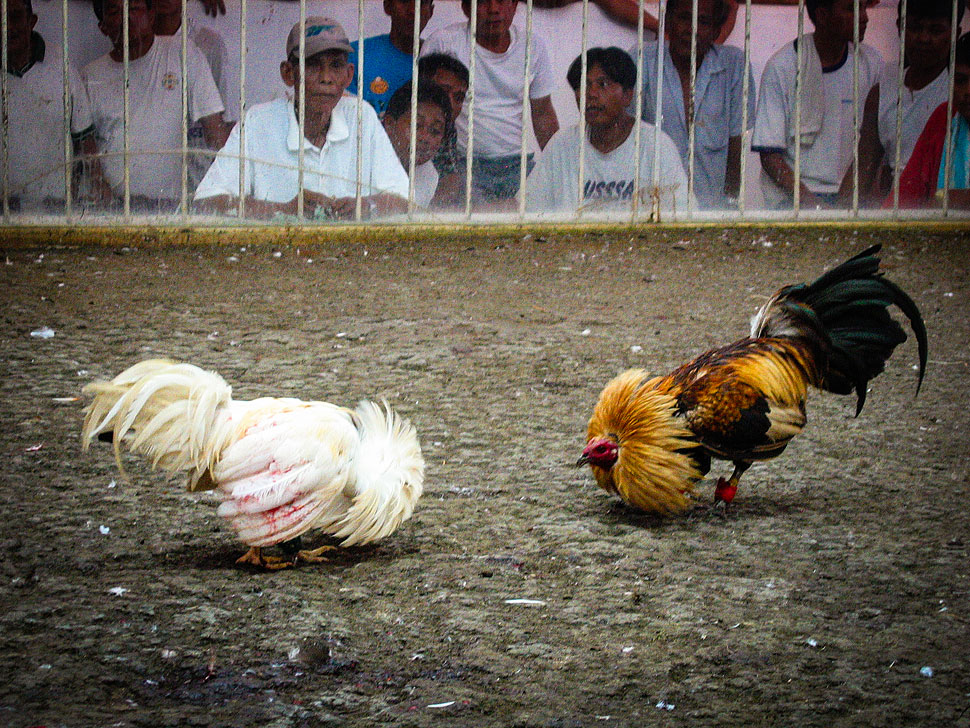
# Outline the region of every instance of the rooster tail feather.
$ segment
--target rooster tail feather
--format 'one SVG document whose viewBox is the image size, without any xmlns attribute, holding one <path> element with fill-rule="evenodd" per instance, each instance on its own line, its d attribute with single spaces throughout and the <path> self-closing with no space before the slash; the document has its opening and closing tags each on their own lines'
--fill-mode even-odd
<svg viewBox="0 0 970 728">
<path fill-rule="evenodd" d="M 146 455 L 152 466 L 171 471 L 190 470 L 190 489 L 194 486 L 213 463 L 221 447 L 215 434 L 217 427 L 217 411 L 231 400 L 231 387 L 217 374 L 194 366 L 161 359 L 142 361 L 124 371 L 110 382 L 96 381 L 84 387 L 83 393 L 93 398 L 87 408 L 82 430 L 82 448 L 86 450 L 92 440 L 102 433 L 110 432 L 119 469 L 124 473 L 120 456 L 121 441 L 125 440 L 132 452 Z"/>
<path fill-rule="evenodd" d="M 857 393 L 857 415 L 865 403 L 868 382 L 880 374 L 895 348 L 907 339 L 904 329 L 889 315 L 888 308 L 894 305 L 907 317 L 917 340 L 919 364 L 917 394 L 924 376 L 928 350 L 925 324 L 916 303 L 899 286 L 883 277 L 877 255 L 881 246 L 877 245 L 863 251 L 810 283 L 784 287 L 764 305 L 752 321 L 752 337 L 782 337 L 798 339 L 807 345 L 817 368 L 815 386 L 839 394 Z"/>
<path fill-rule="evenodd" d="M 917 341 L 919 366 L 918 371 L 917 395 L 920 389 L 924 377 L 928 354 L 928 343 L 926 326 L 918 307 L 908 294 L 892 281 L 880 277 L 880 281 L 885 288 L 892 296 L 892 301 L 903 313 L 909 321 Z"/>
<path fill-rule="evenodd" d="M 352 415 L 360 436 L 354 467 L 354 477 L 350 486 L 352 503 L 345 514 L 333 527 L 332 535 L 343 540 L 341 546 L 369 543 L 386 537 L 412 515 L 414 506 L 423 491 L 424 463 L 416 431 L 410 422 L 393 412 L 385 401 L 383 408 L 374 402 L 361 401 Z"/>
</svg>

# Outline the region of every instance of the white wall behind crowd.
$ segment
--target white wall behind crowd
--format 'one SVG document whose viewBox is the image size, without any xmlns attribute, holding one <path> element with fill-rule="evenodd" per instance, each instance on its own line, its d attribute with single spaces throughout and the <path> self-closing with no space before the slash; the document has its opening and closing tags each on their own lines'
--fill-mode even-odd
<svg viewBox="0 0 970 728">
<path fill-rule="evenodd" d="M 291 26 L 299 19 L 300 3 L 294 0 L 248 0 L 245 103 L 247 107 L 284 95 L 285 91 L 278 68 L 284 55 L 284 41 Z M 554 9 L 534 8 L 533 32 L 548 41 L 555 67 L 562 70 L 561 85 L 552 98 L 562 128 L 578 121 L 577 105 L 566 81 L 566 68 L 580 54 L 583 2 L 573 2 L 565 7 Z M 768 57 L 797 35 L 797 5 L 752 5 L 750 54 L 756 89 Z M 240 25 L 240 1 L 226 0 L 227 12 L 215 18 L 206 15 L 199 0 L 187 0 L 190 22 L 218 31 L 227 48 L 226 88 L 237 90 L 224 100 L 227 119 L 237 120 L 239 107 Z M 111 49 L 107 40 L 100 32 L 89 0 L 68 0 L 69 56 L 79 68 Z M 885 60 L 895 61 L 898 53 L 898 36 L 896 28 L 897 0 L 883 0 L 870 9 L 865 42 L 876 48 Z M 588 46 L 615 46 L 626 49 L 636 46 L 636 30 L 608 18 L 598 6 L 589 2 Z M 306 0 L 306 15 L 329 15 L 339 20 L 352 40 L 358 35 L 358 3 L 351 0 Z M 61 42 L 63 4 L 58 0 L 34 0 L 34 10 L 40 18 L 36 28 L 50 44 Z M 422 36 L 465 17 L 459 0 L 435 0 L 433 15 Z M 364 0 L 364 37 L 388 32 L 390 24 L 379 0 Z M 749 151 L 745 187 L 750 208 L 757 208 L 762 200 L 758 185 L 759 157 Z M 743 1 L 733 31 L 726 43 L 744 47 L 745 7 Z M 519 5 L 515 22 L 525 26 L 525 3 Z M 656 2 L 646 4 L 645 9 L 656 16 Z M 806 32 L 812 28 L 806 15 Z"/>
<path fill-rule="evenodd" d="M 248 0 L 247 5 L 247 29 L 246 102 L 248 106 L 280 96 L 286 91 L 278 74 L 286 35 L 299 17 L 299 3 L 294 0 Z M 581 42 L 582 2 L 575 2 L 563 8 L 555 9 L 534 8 L 534 32 L 541 37 L 555 40 L 550 45 L 555 66 L 562 69 L 562 85 L 554 100 L 561 124 L 574 123 L 578 116 L 575 102 L 566 82 L 565 73 L 570 63 L 579 55 Z M 796 35 L 797 8 L 793 6 L 772 6 L 759 4 L 752 7 L 751 48 L 752 68 L 757 82 L 767 59 L 781 46 Z M 111 49 L 109 42 L 100 32 L 89 0 L 69 0 L 69 55 L 78 69 Z M 228 71 L 229 87 L 238 89 L 240 6 L 239 0 L 226 0 L 227 13 L 215 18 L 206 16 L 199 0 L 187 0 L 187 12 L 193 23 L 217 29 L 226 44 L 230 61 Z M 885 59 L 895 59 L 898 52 L 898 37 L 895 26 L 897 0 L 882 0 L 870 13 L 866 42 L 877 48 Z M 589 46 L 613 45 L 626 49 L 636 44 L 635 30 L 614 21 L 591 2 L 589 8 Z M 357 36 L 357 3 L 350 0 L 306 0 L 307 15 L 328 15 L 338 20 L 352 40 Z M 37 29 L 48 42 L 59 42 L 62 31 L 62 4 L 57 0 L 37 0 L 33 9 L 39 17 Z M 433 15 L 423 35 L 464 18 L 459 0 L 435 0 Z M 364 37 L 388 32 L 391 25 L 380 0 L 365 0 Z M 743 3 L 728 43 L 743 48 L 745 23 Z M 239 98 L 225 99 L 229 118 L 236 118 Z M 525 25 L 525 6 L 523 2 L 517 14 L 516 22 Z M 646 3 L 646 11 L 657 15 L 657 3 Z"/>
</svg>

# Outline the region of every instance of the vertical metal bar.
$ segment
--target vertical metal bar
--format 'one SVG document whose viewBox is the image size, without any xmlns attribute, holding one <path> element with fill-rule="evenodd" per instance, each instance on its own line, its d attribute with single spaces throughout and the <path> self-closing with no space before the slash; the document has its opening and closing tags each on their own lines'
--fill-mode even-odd
<svg viewBox="0 0 970 728">
<path fill-rule="evenodd" d="M 525 121 L 529 112 L 530 97 L 533 25 L 533 0 L 526 0 L 526 47 L 523 86 L 522 125 L 520 140 L 520 179 L 518 208 L 520 218 L 524 217 L 526 205 L 527 153 L 527 131 Z"/>
<path fill-rule="evenodd" d="M 415 6 L 412 51 L 412 82 L 410 106 L 411 110 L 409 136 L 409 164 L 408 175 L 409 179 L 408 202 L 408 220 L 412 219 L 415 207 L 415 192 L 416 147 L 418 92 L 418 56 L 420 49 L 420 38 L 421 0 L 415 0 Z"/>
<path fill-rule="evenodd" d="M 853 5 L 853 51 L 852 55 L 853 65 L 853 131 L 852 135 L 853 145 L 853 187 L 851 213 L 853 217 L 857 217 L 859 212 L 859 158 L 860 122 L 859 95 L 860 19 L 860 0 L 856 0 Z"/>
<path fill-rule="evenodd" d="M 589 0 L 582 0 L 582 15 L 579 94 L 579 121 L 578 132 L 579 144 L 577 209 L 574 211 L 577 217 L 581 217 L 584 207 L 584 193 L 586 150 L 586 116 L 585 109 L 587 97 L 588 62 L 587 52 L 588 48 L 588 20 Z"/>
<path fill-rule="evenodd" d="M 73 107 L 70 80 L 68 20 L 68 0 L 62 0 L 62 35 L 61 39 L 62 49 L 63 108 L 64 112 L 64 153 L 65 217 L 71 218 L 73 210 L 73 191 L 72 187 L 74 162 L 74 156 L 72 132 Z"/>
<path fill-rule="evenodd" d="M 305 153 L 304 148 L 305 144 L 306 86 L 305 82 L 306 68 L 305 44 L 306 40 L 306 0 L 300 0 L 299 7 L 299 56 L 298 113 L 298 162 L 297 217 L 302 219 L 304 212 L 304 203 Z"/>
<path fill-rule="evenodd" d="M 944 183 L 942 203 L 942 216 L 947 217 L 949 209 L 949 194 L 953 180 L 954 165 L 953 156 L 952 122 L 955 84 L 955 70 L 956 44 L 958 33 L 958 0 L 954 0 L 952 10 L 948 94 L 947 101 L 946 128 L 942 162 L 946 164 L 944 176 Z"/>
<path fill-rule="evenodd" d="M 689 83 L 690 87 L 687 97 L 688 106 L 684 109 L 688 124 L 688 211 L 693 213 L 693 204 L 695 184 L 695 153 L 696 137 L 695 114 L 697 65 L 697 34 L 699 21 L 698 16 L 698 0 L 692 0 L 692 26 Z"/>
<path fill-rule="evenodd" d="M 9 186 L 9 132 L 8 65 L 7 52 L 2 52 L 0 62 L 0 72 L 2 76 L 0 80 L 0 105 L 2 105 L 2 159 L 0 163 L 2 167 L 3 199 L 2 207 L 4 219 L 9 218 L 10 213 Z M 0 39 L 4 50 L 8 47 L 9 28 L 7 15 L 8 5 L 8 0 L 0 0 L 0 10 L 3 14 L 0 18 Z"/>
<path fill-rule="evenodd" d="M 738 210 L 742 218 L 746 211 L 746 185 L 747 163 L 749 136 L 748 132 L 749 116 L 748 108 L 751 89 L 749 80 L 751 73 L 751 24 L 752 0 L 746 0 L 745 6 L 744 59 L 742 87 L 742 117 L 740 163 L 739 174 Z"/>
<path fill-rule="evenodd" d="M 122 22 L 123 46 L 122 60 L 123 64 L 123 167 L 123 214 L 126 219 L 130 218 L 131 212 L 131 186 L 129 162 L 130 155 L 130 72 L 129 15 L 129 0 L 123 0 L 122 10 L 123 16 Z"/>
<path fill-rule="evenodd" d="M 797 40 L 796 59 L 794 141 L 795 146 L 794 153 L 793 186 L 793 209 L 795 217 L 798 217 L 800 208 L 801 156 L 801 103 L 803 83 L 803 72 L 802 61 L 805 50 L 803 47 L 805 43 L 804 28 L 805 0 L 798 0 L 797 30 L 796 34 Z"/>
<path fill-rule="evenodd" d="M 663 82 L 665 58 L 665 20 L 667 0 L 659 0 L 658 11 L 658 38 L 657 61 L 657 87 L 655 103 L 655 127 L 653 145 L 652 180 L 652 216 L 655 221 L 660 220 L 660 202 L 661 196 L 659 186 L 659 156 L 660 134 L 663 118 L 662 104 L 663 94 Z"/>
<path fill-rule="evenodd" d="M 639 201 L 640 196 L 642 128 L 643 95 L 644 19 L 644 0 L 639 0 L 637 16 L 637 43 L 635 105 L 634 140 L 634 175 L 631 205 L 631 222 L 635 222 L 639 211 Z"/>
<path fill-rule="evenodd" d="M 240 0 L 240 27 L 239 31 L 240 43 L 240 56 L 239 67 L 240 71 L 239 104 L 240 108 L 238 121 L 239 137 L 239 170 L 238 183 L 239 187 L 238 210 L 238 217 L 241 221 L 245 215 L 245 202 L 247 191 L 245 180 L 245 168 L 247 163 L 245 138 L 246 104 L 246 95 L 245 91 L 246 83 L 247 32 L 248 16 L 247 0 Z"/>
<path fill-rule="evenodd" d="M 898 219 L 899 213 L 899 183 L 901 159 L 902 111 L 902 97 L 905 80 L 905 50 L 908 4 L 908 0 L 900 0 L 900 41 L 898 54 L 895 133 L 895 150 L 893 170 L 892 191 L 893 204 L 892 209 L 892 219 Z"/>
<path fill-rule="evenodd" d="M 476 59 L 477 53 L 477 14 L 478 0 L 471 0 L 470 6 L 469 29 L 469 85 L 466 97 L 466 103 L 468 110 L 468 120 L 466 150 L 466 175 L 465 186 L 466 190 L 465 213 L 466 219 L 471 217 L 472 201 L 471 197 L 472 185 L 474 139 L 474 114 L 476 97 L 475 90 Z"/>
<path fill-rule="evenodd" d="M 183 218 L 188 219 L 188 165 L 189 161 L 188 142 L 188 123 L 190 112 L 188 100 L 188 67 L 187 63 L 188 43 L 187 11 L 186 0 L 181 0 L 181 100 L 182 104 L 181 129 L 181 172 L 180 205 Z"/>
<path fill-rule="evenodd" d="M 362 130 L 364 75 L 365 52 L 364 45 L 365 34 L 364 25 L 364 0 L 358 0 L 358 38 L 357 61 L 358 65 L 356 71 L 358 79 L 356 101 L 356 136 L 355 143 L 356 147 L 355 192 L 355 221 L 360 222 L 363 216 L 362 205 L 362 179 L 363 171 L 362 162 L 363 134 Z"/>
</svg>

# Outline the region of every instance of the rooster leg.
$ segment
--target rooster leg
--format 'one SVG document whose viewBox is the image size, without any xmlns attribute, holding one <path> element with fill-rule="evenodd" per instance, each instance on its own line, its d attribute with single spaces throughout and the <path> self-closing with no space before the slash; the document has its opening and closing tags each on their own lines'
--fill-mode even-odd
<svg viewBox="0 0 970 728">
<path fill-rule="evenodd" d="M 250 550 L 236 561 L 237 564 L 247 564 L 265 569 L 276 570 L 293 567 L 296 563 L 292 560 L 288 560 L 277 557 L 263 555 L 261 548 L 251 546 Z"/>
<path fill-rule="evenodd" d="M 713 505 L 710 508 L 709 517 L 719 517 L 726 520 L 728 508 L 728 502 L 717 495 L 726 485 L 726 480 L 720 476 L 716 485 Z"/>
<path fill-rule="evenodd" d="M 328 551 L 336 550 L 335 546 L 326 545 L 310 550 L 300 550 L 297 554 L 296 559 L 310 563 L 316 563 L 328 561 L 328 558 L 322 556 L 322 554 Z"/>
<path fill-rule="evenodd" d="M 715 505 L 726 507 L 733 499 L 736 493 L 739 481 L 743 473 L 749 468 L 751 463 L 743 461 L 734 461 L 735 468 L 729 480 L 725 481 L 723 478 L 719 478 L 714 495 Z"/>
<path fill-rule="evenodd" d="M 751 462 L 741 461 L 734 461 L 735 468 L 728 482 L 728 487 L 736 490 L 741 477 L 746 470 L 751 466 Z"/>
</svg>

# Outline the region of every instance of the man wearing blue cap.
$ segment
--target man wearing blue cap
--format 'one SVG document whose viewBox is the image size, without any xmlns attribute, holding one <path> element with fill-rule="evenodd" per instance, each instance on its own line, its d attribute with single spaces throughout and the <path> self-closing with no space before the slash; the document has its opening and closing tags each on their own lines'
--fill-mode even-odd
<svg viewBox="0 0 970 728">
<path fill-rule="evenodd" d="M 356 207 L 357 173 L 357 100 L 344 94 L 353 77 L 354 67 L 347 61 L 351 47 L 339 22 L 329 17 L 307 17 L 304 30 L 305 74 L 305 112 L 302 144 L 304 214 L 310 217 L 353 219 Z M 247 214 L 259 217 L 297 214 L 301 138 L 299 132 L 300 91 L 300 23 L 295 24 L 286 41 L 286 58 L 280 66 L 282 80 L 293 95 L 254 106 L 245 115 L 245 151 L 240 153 L 238 124 L 196 191 L 195 200 L 204 209 L 226 212 L 234 210 L 240 196 L 245 194 Z M 360 185 L 364 217 L 401 212 L 407 209 L 408 179 L 374 110 L 364 103 L 361 116 Z M 242 193 L 239 188 L 239 158 L 244 155 L 246 160 Z"/>
</svg>

